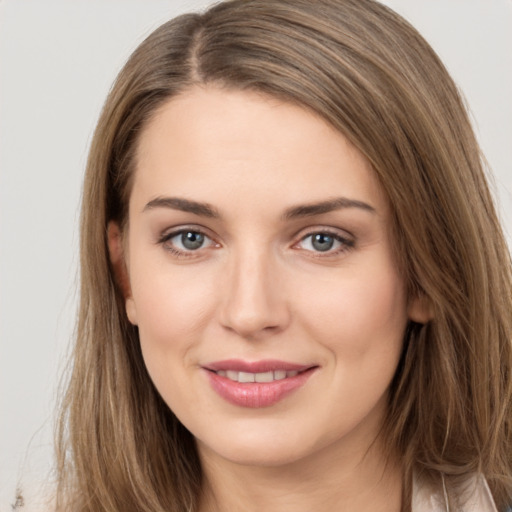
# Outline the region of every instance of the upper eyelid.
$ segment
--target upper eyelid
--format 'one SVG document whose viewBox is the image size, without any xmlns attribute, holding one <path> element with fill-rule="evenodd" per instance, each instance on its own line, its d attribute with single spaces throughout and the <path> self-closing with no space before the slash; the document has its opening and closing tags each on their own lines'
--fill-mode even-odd
<svg viewBox="0 0 512 512">
<path fill-rule="evenodd" d="M 208 229 L 199 226 L 189 225 L 181 226 L 169 227 L 161 231 L 158 236 L 158 240 L 161 241 L 168 240 L 182 233 L 187 232 L 194 232 L 199 233 L 212 240 L 215 240 L 215 238 Z"/>
<path fill-rule="evenodd" d="M 291 247 L 293 249 L 300 249 L 312 254 L 316 258 L 326 258 L 333 257 L 353 249 L 356 247 L 356 237 L 352 234 L 344 229 L 324 226 L 315 226 L 299 231 Z M 334 238 L 340 245 L 337 249 L 330 249 L 324 252 L 319 252 L 313 251 L 299 247 L 307 239 L 316 234 L 325 234 Z"/>
<path fill-rule="evenodd" d="M 309 226 L 299 230 L 291 237 L 294 245 L 308 237 L 318 233 L 325 233 L 343 241 L 347 241 L 354 242 L 356 237 L 352 233 L 345 229 L 331 226 L 318 225 L 316 226 Z M 157 242 L 160 243 L 168 240 L 180 234 L 188 231 L 202 234 L 216 244 L 220 244 L 219 237 L 206 227 L 192 224 L 187 225 L 179 225 L 171 227 L 167 227 L 158 234 Z"/>
<path fill-rule="evenodd" d="M 325 234 L 333 238 L 338 242 L 343 245 L 347 247 L 352 247 L 356 244 L 353 238 L 345 237 L 341 235 L 327 231 L 314 231 L 301 237 L 298 241 L 294 242 L 294 247 L 311 237 L 317 234 Z"/>
<path fill-rule="evenodd" d="M 201 229 L 187 227 L 183 227 L 165 230 L 157 239 L 156 244 L 162 247 L 166 251 L 173 253 L 176 258 L 190 258 L 192 259 L 200 257 L 204 250 L 214 248 L 219 246 L 218 242 Z M 204 236 L 208 241 L 205 246 L 194 249 L 181 248 L 174 243 L 170 243 L 172 239 L 186 232 L 198 233 Z"/>
<path fill-rule="evenodd" d="M 315 226 L 304 228 L 298 231 L 295 236 L 298 240 L 302 240 L 307 237 L 319 233 L 325 233 L 346 240 L 346 239 L 355 240 L 356 236 L 349 231 L 345 229 L 328 226 Z"/>
</svg>

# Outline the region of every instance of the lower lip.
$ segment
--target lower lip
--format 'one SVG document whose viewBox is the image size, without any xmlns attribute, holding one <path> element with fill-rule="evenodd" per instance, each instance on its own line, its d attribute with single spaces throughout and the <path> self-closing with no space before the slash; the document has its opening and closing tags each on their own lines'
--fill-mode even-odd
<svg viewBox="0 0 512 512">
<path fill-rule="evenodd" d="M 311 368 L 292 377 L 265 383 L 240 383 L 218 375 L 217 373 L 207 370 L 208 375 L 212 388 L 224 399 L 230 403 L 240 407 L 253 408 L 260 408 L 272 406 L 277 403 L 290 394 L 302 387 L 313 373 L 316 368 Z"/>
</svg>

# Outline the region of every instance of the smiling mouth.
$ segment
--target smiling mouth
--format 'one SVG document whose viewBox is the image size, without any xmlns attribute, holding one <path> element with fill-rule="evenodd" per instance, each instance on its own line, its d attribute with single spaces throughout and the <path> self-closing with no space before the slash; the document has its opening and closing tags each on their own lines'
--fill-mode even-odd
<svg viewBox="0 0 512 512">
<path fill-rule="evenodd" d="M 283 370 L 279 370 L 255 373 L 230 370 L 220 370 L 214 372 L 221 377 L 225 377 L 232 381 L 242 383 L 267 383 L 297 376 L 300 372 L 296 370 L 289 371 Z"/>
<path fill-rule="evenodd" d="M 255 362 L 248 362 L 237 360 L 231 360 L 210 364 L 202 369 L 207 372 L 212 389 L 225 400 L 234 405 L 247 408 L 261 408 L 271 406 L 279 402 L 287 396 L 303 387 L 315 371 L 319 369 L 319 365 L 302 365 L 271 360 Z"/>
</svg>

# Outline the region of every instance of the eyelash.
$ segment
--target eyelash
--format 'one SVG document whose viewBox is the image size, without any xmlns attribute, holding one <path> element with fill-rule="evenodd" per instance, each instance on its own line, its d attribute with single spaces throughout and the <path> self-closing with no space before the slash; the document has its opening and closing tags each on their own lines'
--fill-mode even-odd
<svg viewBox="0 0 512 512">
<path fill-rule="evenodd" d="M 300 238 L 292 247 L 297 248 L 311 254 L 310 257 L 321 258 L 326 258 L 336 256 L 352 250 L 355 246 L 355 240 L 342 236 L 338 233 L 325 228 L 321 229 L 312 230 Z M 190 258 L 197 257 L 199 250 L 221 245 L 216 242 L 201 229 L 194 227 L 192 228 L 181 228 L 175 231 L 164 233 L 159 237 L 157 243 L 163 246 L 165 250 L 169 252 L 178 258 Z M 184 250 L 176 248 L 174 245 L 169 243 L 172 239 L 187 233 L 192 233 L 204 237 L 205 241 L 210 240 L 209 246 L 200 246 L 196 250 L 192 249 Z M 338 248 L 334 250 L 330 248 L 325 251 L 318 251 L 307 249 L 302 249 L 298 246 L 308 239 L 316 235 L 321 235 L 329 237 L 339 244 Z"/>
<path fill-rule="evenodd" d="M 304 241 L 317 235 L 323 235 L 332 238 L 335 242 L 339 243 L 339 247 L 336 249 L 329 249 L 325 251 L 317 251 L 306 249 L 303 250 L 311 254 L 311 257 L 320 258 L 326 258 L 340 255 L 349 251 L 355 247 L 355 240 L 342 236 L 337 232 L 324 228 L 322 229 L 312 230 L 300 238 L 299 242 L 293 245 L 296 247 Z"/>
<path fill-rule="evenodd" d="M 195 227 L 193 228 L 181 228 L 175 231 L 164 233 L 158 239 L 157 243 L 163 246 L 165 250 L 169 251 L 173 255 L 178 258 L 186 258 L 195 257 L 197 252 L 201 249 L 207 248 L 205 247 L 200 247 L 196 250 L 190 249 L 186 250 L 178 249 L 169 242 L 174 238 L 187 233 L 191 233 L 203 236 L 205 240 L 209 240 L 211 246 L 219 245 L 201 229 Z"/>
</svg>

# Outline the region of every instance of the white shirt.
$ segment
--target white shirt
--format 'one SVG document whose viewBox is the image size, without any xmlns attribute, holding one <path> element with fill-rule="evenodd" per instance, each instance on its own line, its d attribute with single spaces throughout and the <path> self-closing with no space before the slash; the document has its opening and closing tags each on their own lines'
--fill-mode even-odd
<svg viewBox="0 0 512 512">
<path fill-rule="evenodd" d="M 461 508 L 458 507 L 457 510 L 450 509 L 447 498 L 447 491 L 444 479 L 440 488 L 419 480 L 415 476 L 413 484 L 412 512 L 497 512 L 496 507 L 486 480 L 482 475 L 475 474 L 466 480 L 463 485 L 456 488 L 456 494 L 459 498 Z"/>
</svg>

